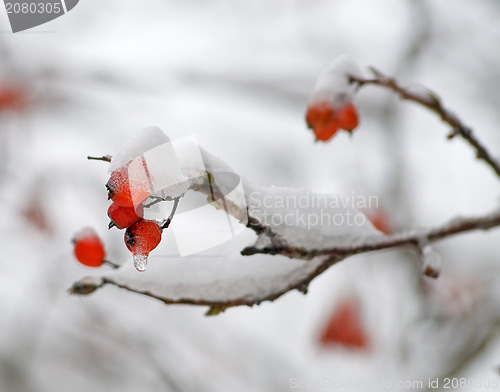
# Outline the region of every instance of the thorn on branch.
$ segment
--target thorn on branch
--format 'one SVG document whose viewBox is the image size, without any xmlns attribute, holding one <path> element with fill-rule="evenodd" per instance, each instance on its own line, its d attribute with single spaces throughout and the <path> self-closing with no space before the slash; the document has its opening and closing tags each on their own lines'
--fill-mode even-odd
<svg viewBox="0 0 500 392">
<path fill-rule="evenodd" d="M 442 104 L 441 100 L 437 94 L 432 91 L 427 89 L 427 94 L 430 99 L 430 104 L 438 111 L 442 110 Z"/>
<path fill-rule="evenodd" d="M 450 140 L 457 136 L 458 134 L 459 136 L 460 130 L 456 127 L 455 126 L 447 136 L 447 139 Z"/>
<path fill-rule="evenodd" d="M 370 66 L 369 69 L 372 74 L 376 77 L 382 79 L 387 79 L 387 77 L 380 71 L 374 67 L 372 66 Z"/>
<path fill-rule="evenodd" d="M 297 290 L 305 295 L 309 292 L 308 291 L 309 282 L 305 282 L 297 287 Z"/>
</svg>

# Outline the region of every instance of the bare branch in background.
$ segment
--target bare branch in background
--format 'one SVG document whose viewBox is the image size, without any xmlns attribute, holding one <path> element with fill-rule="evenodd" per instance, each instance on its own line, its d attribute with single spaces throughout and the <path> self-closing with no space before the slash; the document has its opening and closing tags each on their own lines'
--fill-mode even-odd
<svg viewBox="0 0 500 392">
<path fill-rule="evenodd" d="M 385 87 L 395 92 L 403 99 L 409 100 L 419 104 L 438 115 L 442 120 L 450 126 L 452 130 L 448 136 L 449 140 L 458 135 L 468 142 L 475 150 L 477 159 L 483 160 L 500 178 L 500 163 L 491 155 L 487 149 L 477 138 L 470 127 L 466 126 L 456 115 L 444 107 L 439 97 L 434 93 L 427 89 L 427 94 L 415 93 L 406 88 L 402 87 L 394 78 L 390 78 L 374 68 L 371 69 L 376 78 L 367 79 L 354 76 L 350 76 L 351 83 L 355 83 L 360 87 L 371 84 Z"/>
</svg>

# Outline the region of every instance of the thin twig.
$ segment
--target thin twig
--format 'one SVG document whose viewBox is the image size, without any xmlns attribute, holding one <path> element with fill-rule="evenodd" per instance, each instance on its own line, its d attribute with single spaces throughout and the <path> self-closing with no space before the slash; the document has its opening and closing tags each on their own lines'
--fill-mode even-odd
<svg viewBox="0 0 500 392">
<path fill-rule="evenodd" d="M 108 260 L 104 260 L 104 263 L 114 269 L 117 269 L 121 266 L 117 264 Z"/>
<path fill-rule="evenodd" d="M 213 179 L 211 173 L 207 171 L 207 176 L 209 188 L 210 190 L 211 202 L 215 202 L 216 201 L 213 188 Z"/>
<path fill-rule="evenodd" d="M 149 208 L 161 202 L 166 201 L 164 198 L 158 196 L 152 195 L 150 195 L 149 198 L 153 199 L 151 202 L 143 205 L 144 208 Z"/>
<path fill-rule="evenodd" d="M 174 199 L 174 204 L 172 208 L 171 212 L 169 216 L 164 222 L 161 226 L 163 230 L 164 229 L 168 228 L 174 216 L 178 206 L 180 199 L 180 197 L 178 197 Z"/>
<path fill-rule="evenodd" d="M 350 76 L 351 83 L 355 83 L 360 87 L 368 84 L 382 86 L 392 90 L 400 96 L 401 98 L 415 102 L 435 113 L 446 123 L 451 127 L 451 132 L 448 136 L 449 139 L 459 135 L 471 145 L 475 150 L 477 159 L 483 160 L 486 164 L 492 168 L 496 175 L 500 177 L 500 164 L 489 152 L 486 148 L 477 138 L 470 127 L 466 126 L 458 117 L 443 106 L 439 97 L 434 93 L 427 89 L 427 95 L 422 95 L 411 91 L 403 87 L 394 79 L 386 76 L 376 69 L 372 68 L 372 72 L 375 74 L 375 78 L 367 79 L 354 76 Z"/>
<path fill-rule="evenodd" d="M 107 155 L 99 157 L 87 156 L 88 161 L 89 160 L 96 160 L 108 162 L 111 162 L 112 157 L 110 155 Z"/>
</svg>

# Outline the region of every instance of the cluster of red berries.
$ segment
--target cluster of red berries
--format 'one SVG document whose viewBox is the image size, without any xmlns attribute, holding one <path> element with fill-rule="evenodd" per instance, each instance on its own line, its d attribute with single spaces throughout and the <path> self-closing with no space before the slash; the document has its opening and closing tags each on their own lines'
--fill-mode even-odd
<svg viewBox="0 0 500 392">
<path fill-rule="evenodd" d="M 143 219 L 144 207 L 143 202 L 150 196 L 149 191 L 142 187 L 136 187 L 129 177 L 129 163 L 112 172 L 106 186 L 108 193 L 108 197 L 112 202 L 107 212 L 110 219 L 109 228 L 127 229 L 124 237 L 126 246 L 134 257 L 134 264 L 139 271 L 144 271 L 149 253 L 160 244 L 163 228 L 155 221 Z M 95 267 L 102 265 L 105 257 L 105 252 L 102 243 L 94 232 L 93 236 L 75 237 L 75 256 L 84 265 Z"/>
<path fill-rule="evenodd" d="M 147 258 L 150 252 L 157 247 L 161 240 L 162 228 L 155 221 L 143 219 L 143 203 L 150 195 L 147 189 L 131 185 L 129 174 L 129 163 L 112 172 L 106 186 L 108 193 L 108 197 L 112 202 L 108 210 L 108 216 L 111 218 L 110 227 L 116 226 L 119 229 L 127 228 L 125 235 L 125 243 L 128 249 L 133 253 L 135 261 Z M 146 265 L 140 265 L 136 262 L 138 269 L 143 270 Z"/>
<path fill-rule="evenodd" d="M 350 102 L 342 106 L 334 107 L 330 102 L 324 101 L 310 105 L 307 109 L 306 116 L 306 120 L 308 127 L 312 129 L 317 140 L 327 141 L 336 134 L 339 129 L 342 129 L 350 132 L 358 126 L 359 121 L 356 107 Z"/>
</svg>

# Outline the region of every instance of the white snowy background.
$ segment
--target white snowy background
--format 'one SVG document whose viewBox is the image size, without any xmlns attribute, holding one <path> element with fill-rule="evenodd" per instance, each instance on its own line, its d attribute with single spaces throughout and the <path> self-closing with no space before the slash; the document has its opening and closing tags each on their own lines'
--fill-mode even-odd
<svg viewBox="0 0 500 392">
<path fill-rule="evenodd" d="M 471 148 L 460 140 L 446 141 L 447 128 L 434 116 L 409 103 L 401 103 L 387 91 L 367 86 L 356 96 L 362 123 L 351 138 L 343 132 L 326 144 L 315 143 L 303 120 L 307 98 L 319 72 L 335 56 L 346 53 L 365 71 L 370 64 L 406 83 L 418 83 L 431 88 L 467 123 L 496 155 L 500 155 L 499 113 L 500 99 L 500 5 L 494 0 L 465 1 L 349 0 L 169 1 L 82 0 L 69 14 L 25 33 L 10 34 L 6 13 L 0 9 L 0 83 L 24 85 L 31 102 L 23 112 L 0 112 L 0 392 L 78 391 L 171 391 L 406 390 L 397 383 L 448 377 L 472 379 L 464 390 L 497 390 L 492 380 L 499 378 L 500 340 L 497 334 L 499 314 L 499 231 L 461 235 L 434 246 L 443 259 L 442 278 L 432 282 L 419 276 L 416 257 L 407 251 L 387 251 L 348 258 L 314 280 L 307 295 L 293 291 L 274 302 L 250 308 L 233 308 L 215 317 L 204 317 L 206 308 L 166 304 L 109 286 L 88 297 L 69 296 L 66 289 L 83 276 L 102 273 L 80 266 L 72 256 L 71 236 L 83 226 L 93 226 L 106 241 L 109 259 L 132 263 L 120 231 L 107 229 L 106 163 L 87 161 L 86 155 L 114 154 L 119 146 L 143 126 L 159 125 L 172 139 L 195 134 L 203 147 L 252 182 L 309 188 L 322 193 L 376 195 L 398 228 L 437 225 L 455 216 L 485 213 L 499 206 L 499 184 L 489 168 L 474 158 Z M 321 347 L 317 339 L 337 302 L 349 293 L 358 296 L 371 345 L 367 352 Z M 45 216 L 45 225 L 35 225 L 25 212 L 35 210 Z"/>
</svg>

